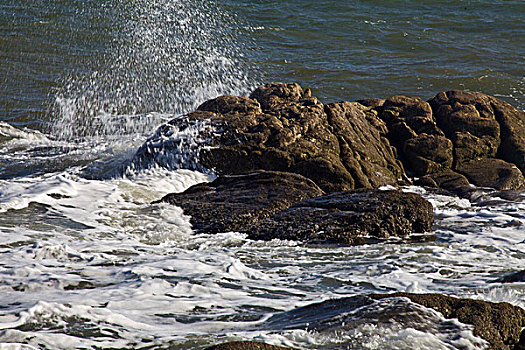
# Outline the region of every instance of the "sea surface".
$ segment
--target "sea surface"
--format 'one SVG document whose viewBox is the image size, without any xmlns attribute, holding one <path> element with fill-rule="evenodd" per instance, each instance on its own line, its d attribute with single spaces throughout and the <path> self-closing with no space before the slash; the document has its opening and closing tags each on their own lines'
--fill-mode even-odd
<svg viewBox="0 0 525 350">
<path fill-rule="evenodd" d="M 256 340 L 303 349 L 482 349 L 487 344 L 473 335 L 470 327 L 413 304 L 414 313 L 388 321 L 406 300 L 381 301 L 356 313 L 349 312 L 336 319 L 320 310 L 308 319 L 332 325 L 316 332 L 305 326 L 291 327 L 291 320 L 270 317 L 314 302 L 375 292 L 433 292 L 492 301 L 506 301 L 525 308 L 525 281 L 502 283 L 502 277 L 525 269 L 525 192 L 507 200 L 483 188 L 472 201 L 431 193 L 414 186 L 403 190 L 421 193 L 434 204 L 436 241 L 423 243 L 391 243 L 346 247 L 307 246 L 289 241 L 253 242 L 235 231 L 213 235 L 195 234 L 181 208 L 165 204 L 149 204 L 165 195 L 214 178 L 213 171 L 199 168 L 193 153 L 184 153 L 165 168 L 143 169 L 126 167 L 135 151 L 160 124 L 196 108 L 201 102 L 222 94 L 248 94 L 254 87 L 270 81 L 298 82 L 326 102 L 403 94 L 427 99 L 444 90 L 459 89 L 482 91 L 525 109 L 525 2 L 506 0 L 275 1 L 265 0 L 1 0 L 0 5 L 0 349 L 202 349 L 211 344 L 233 340 Z M 190 148 L 197 143 L 198 129 L 172 135 Z"/>
</svg>

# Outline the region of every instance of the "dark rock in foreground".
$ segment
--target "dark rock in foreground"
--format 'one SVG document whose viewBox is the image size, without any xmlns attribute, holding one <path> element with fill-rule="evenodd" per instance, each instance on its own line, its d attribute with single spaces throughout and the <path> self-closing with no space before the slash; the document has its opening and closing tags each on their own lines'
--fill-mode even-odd
<svg viewBox="0 0 525 350">
<path fill-rule="evenodd" d="M 419 195 L 397 191 L 362 190 L 339 192 L 325 195 L 312 181 L 300 175 L 290 173 L 261 171 L 245 175 L 223 176 L 210 183 L 196 185 L 182 193 L 166 195 L 161 201 L 180 206 L 186 215 L 190 215 L 192 225 L 198 232 L 211 233 L 234 231 L 246 233 L 250 239 L 270 240 L 274 238 L 312 242 L 352 244 L 364 243 L 370 240 L 381 240 L 393 237 L 408 238 L 414 233 L 425 233 L 431 231 L 433 220 L 433 212 L 431 204 Z"/>
<path fill-rule="evenodd" d="M 470 324 L 474 326 L 473 334 L 482 338 L 489 342 L 491 349 L 505 350 L 516 349 L 525 349 L 525 332 L 523 329 L 525 326 L 525 311 L 519 307 L 504 302 L 500 303 L 494 303 L 485 301 L 451 297 L 439 294 L 425 294 L 396 293 L 392 294 L 380 294 L 370 295 L 371 298 L 378 299 L 396 297 L 404 297 L 408 298 L 414 302 L 442 313 L 445 318 L 455 318 L 463 323 Z"/>
<path fill-rule="evenodd" d="M 205 350 L 293 350 L 290 348 L 280 347 L 259 342 L 251 341 L 237 341 L 233 342 L 230 342 L 212 346 Z"/>
<path fill-rule="evenodd" d="M 473 334 L 483 339 L 489 343 L 489 349 L 500 350 L 516 350 L 525 348 L 525 331 L 521 331 L 525 325 L 525 310 L 507 303 L 495 303 L 471 299 L 457 298 L 439 294 L 392 293 L 394 294 L 381 294 L 361 295 L 345 298 L 327 300 L 323 302 L 312 304 L 286 312 L 274 315 L 266 322 L 265 327 L 276 330 L 305 329 L 318 332 L 336 332 L 340 334 L 350 332 L 364 324 L 380 326 L 385 325 L 389 328 L 393 325 L 398 327 L 415 329 L 425 333 L 448 333 L 451 341 L 455 341 L 465 329 L 449 319 L 457 319 L 462 323 L 473 326 Z M 443 320 L 434 313 L 427 309 L 432 309 L 438 312 L 447 320 Z"/>
</svg>

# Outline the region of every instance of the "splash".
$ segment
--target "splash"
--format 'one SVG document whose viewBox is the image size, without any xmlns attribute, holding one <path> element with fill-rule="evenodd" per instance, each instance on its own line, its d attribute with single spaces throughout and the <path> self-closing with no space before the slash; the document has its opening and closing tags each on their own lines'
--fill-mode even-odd
<svg viewBox="0 0 525 350">
<path fill-rule="evenodd" d="M 75 71 L 68 76 L 55 96 L 52 111 L 56 120 L 51 130 L 58 138 L 70 141 L 84 140 L 88 138 L 105 139 L 111 136 L 143 134 L 152 131 L 168 113 L 172 117 L 190 111 L 206 100 L 222 94 L 244 94 L 256 84 L 248 75 L 249 68 L 243 60 L 246 39 L 238 35 L 235 16 L 208 1 L 186 0 L 154 0 L 150 1 L 118 0 L 109 3 L 93 11 L 84 11 L 81 15 L 92 16 L 92 23 L 103 23 L 91 29 L 103 41 L 94 58 L 86 62 L 86 72 Z"/>
</svg>

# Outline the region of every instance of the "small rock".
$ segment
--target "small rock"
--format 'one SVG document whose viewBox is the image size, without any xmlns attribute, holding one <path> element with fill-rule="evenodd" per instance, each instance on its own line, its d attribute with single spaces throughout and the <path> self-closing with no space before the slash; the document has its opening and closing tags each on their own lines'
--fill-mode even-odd
<svg viewBox="0 0 525 350">
<path fill-rule="evenodd" d="M 233 341 L 235 342 L 230 342 L 212 346 L 205 350 L 292 350 L 292 348 L 285 347 L 281 347 L 253 341 Z"/>
</svg>

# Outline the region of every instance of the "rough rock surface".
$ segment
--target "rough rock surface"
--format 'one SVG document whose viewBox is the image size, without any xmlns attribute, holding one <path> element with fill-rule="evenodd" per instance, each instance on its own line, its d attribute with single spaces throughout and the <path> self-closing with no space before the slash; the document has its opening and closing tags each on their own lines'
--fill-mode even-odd
<svg viewBox="0 0 525 350">
<path fill-rule="evenodd" d="M 311 331 L 345 334 L 345 332 L 353 332 L 364 324 L 381 326 L 394 324 L 398 327 L 404 327 L 432 333 L 441 328 L 452 334 L 464 332 L 464 328 L 460 328 L 457 324 L 440 320 L 427 309 L 432 309 L 442 314 L 445 319 L 457 319 L 462 323 L 473 326 L 473 334 L 483 339 L 489 343 L 488 349 L 499 350 L 520 350 L 525 348 L 525 309 L 504 302 L 496 303 L 471 299 L 457 298 L 439 294 L 418 294 L 402 293 L 359 295 L 343 298 L 331 299 L 318 303 L 311 304 L 272 316 L 265 324 L 267 328 L 276 330 L 289 329 L 307 329 Z"/>
<path fill-rule="evenodd" d="M 213 233 L 235 231 L 247 233 L 250 238 L 260 240 L 283 239 L 322 243 L 358 244 L 372 240 L 386 239 L 391 237 L 410 238 L 413 233 L 426 233 L 432 231 L 433 213 L 431 204 L 419 195 L 397 191 L 359 190 L 325 194 L 312 181 L 298 174 L 261 171 L 244 175 L 223 176 L 210 183 L 196 185 L 181 193 L 167 195 L 161 201 L 180 206 L 186 215 L 190 215 L 193 227 L 197 232 Z"/>
<path fill-rule="evenodd" d="M 525 311 L 519 307 L 504 302 L 498 303 L 469 299 L 457 298 L 439 294 L 425 294 L 395 293 L 393 294 L 376 294 L 370 295 L 371 298 L 378 299 L 396 297 L 404 297 L 408 298 L 414 302 L 435 310 L 441 313 L 446 318 L 457 318 L 460 322 L 473 325 L 474 327 L 473 334 L 479 336 L 490 343 L 490 349 L 504 350 L 519 349 L 525 349 L 525 331 L 522 330 L 525 325 Z"/>
<path fill-rule="evenodd" d="M 300 175 L 291 173 L 261 171 L 244 175 L 222 176 L 210 183 L 199 184 L 191 187 L 183 193 L 169 194 L 159 201 L 170 203 L 182 207 L 185 214 L 191 216 L 191 222 L 195 230 L 199 232 L 213 233 L 233 231 L 245 231 L 247 226 L 280 210 L 286 209 L 295 203 L 305 199 L 322 195 L 323 191 L 310 180 Z"/>
<path fill-rule="evenodd" d="M 408 238 L 417 238 L 411 234 L 430 232 L 432 228 L 433 218 L 432 205 L 419 195 L 397 191 L 357 190 L 356 191 L 338 192 L 298 202 L 289 208 L 276 213 L 248 227 L 249 236 L 254 239 L 268 240 L 274 238 L 315 242 L 350 244 L 358 244 L 395 237 Z"/>
<path fill-rule="evenodd" d="M 375 188 L 385 185 L 396 185 L 404 174 L 401 163 L 396 159 L 389 142 L 381 130 L 387 131 L 382 121 L 375 117 L 375 111 L 361 104 L 346 102 L 324 105 L 297 84 L 271 83 L 257 89 L 248 97 L 222 96 L 206 102 L 199 107 L 197 112 L 187 115 L 192 119 L 208 119 L 221 131 L 210 140 L 211 147 L 202 151 L 200 157 L 203 165 L 214 170 L 219 174 L 239 174 L 259 169 L 294 172 L 312 179 L 324 190 L 329 192 L 361 188 Z"/>
<path fill-rule="evenodd" d="M 501 190 L 516 190 L 525 188 L 525 179 L 521 171 L 513 164 L 508 163 L 502 160 L 493 158 L 485 158 L 483 159 L 462 164 L 457 169 L 458 172 L 464 175 L 472 183 L 484 187 L 489 187 Z"/>
<path fill-rule="evenodd" d="M 235 342 L 230 342 L 212 346 L 205 350 L 292 350 L 292 348 L 275 346 L 259 342 L 251 341 L 233 341 Z"/>
<path fill-rule="evenodd" d="M 311 179 L 327 193 L 360 188 L 376 188 L 386 185 L 401 185 L 407 183 L 407 175 L 424 178 L 420 182 L 429 185 L 447 184 L 454 178 L 455 185 L 448 187 L 458 189 L 463 194 L 468 193 L 466 186 L 460 185 L 464 180 L 478 186 L 489 186 L 501 190 L 517 190 L 525 188 L 525 112 L 493 97 L 478 92 L 454 91 L 441 92 L 427 102 L 418 97 L 395 96 L 385 100 L 375 99 L 324 104 L 296 83 L 270 83 L 256 89 L 249 97 L 221 96 L 203 103 L 196 111 L 175 119 L 159 129 L 138 151 L 131 165 L 139 168 L 155 165 L 172 168 L 186 167 L 203 171 L 213 169 L 218 175 L 241 174 L 260 169 L 296 173 Z"/>
</svg>

